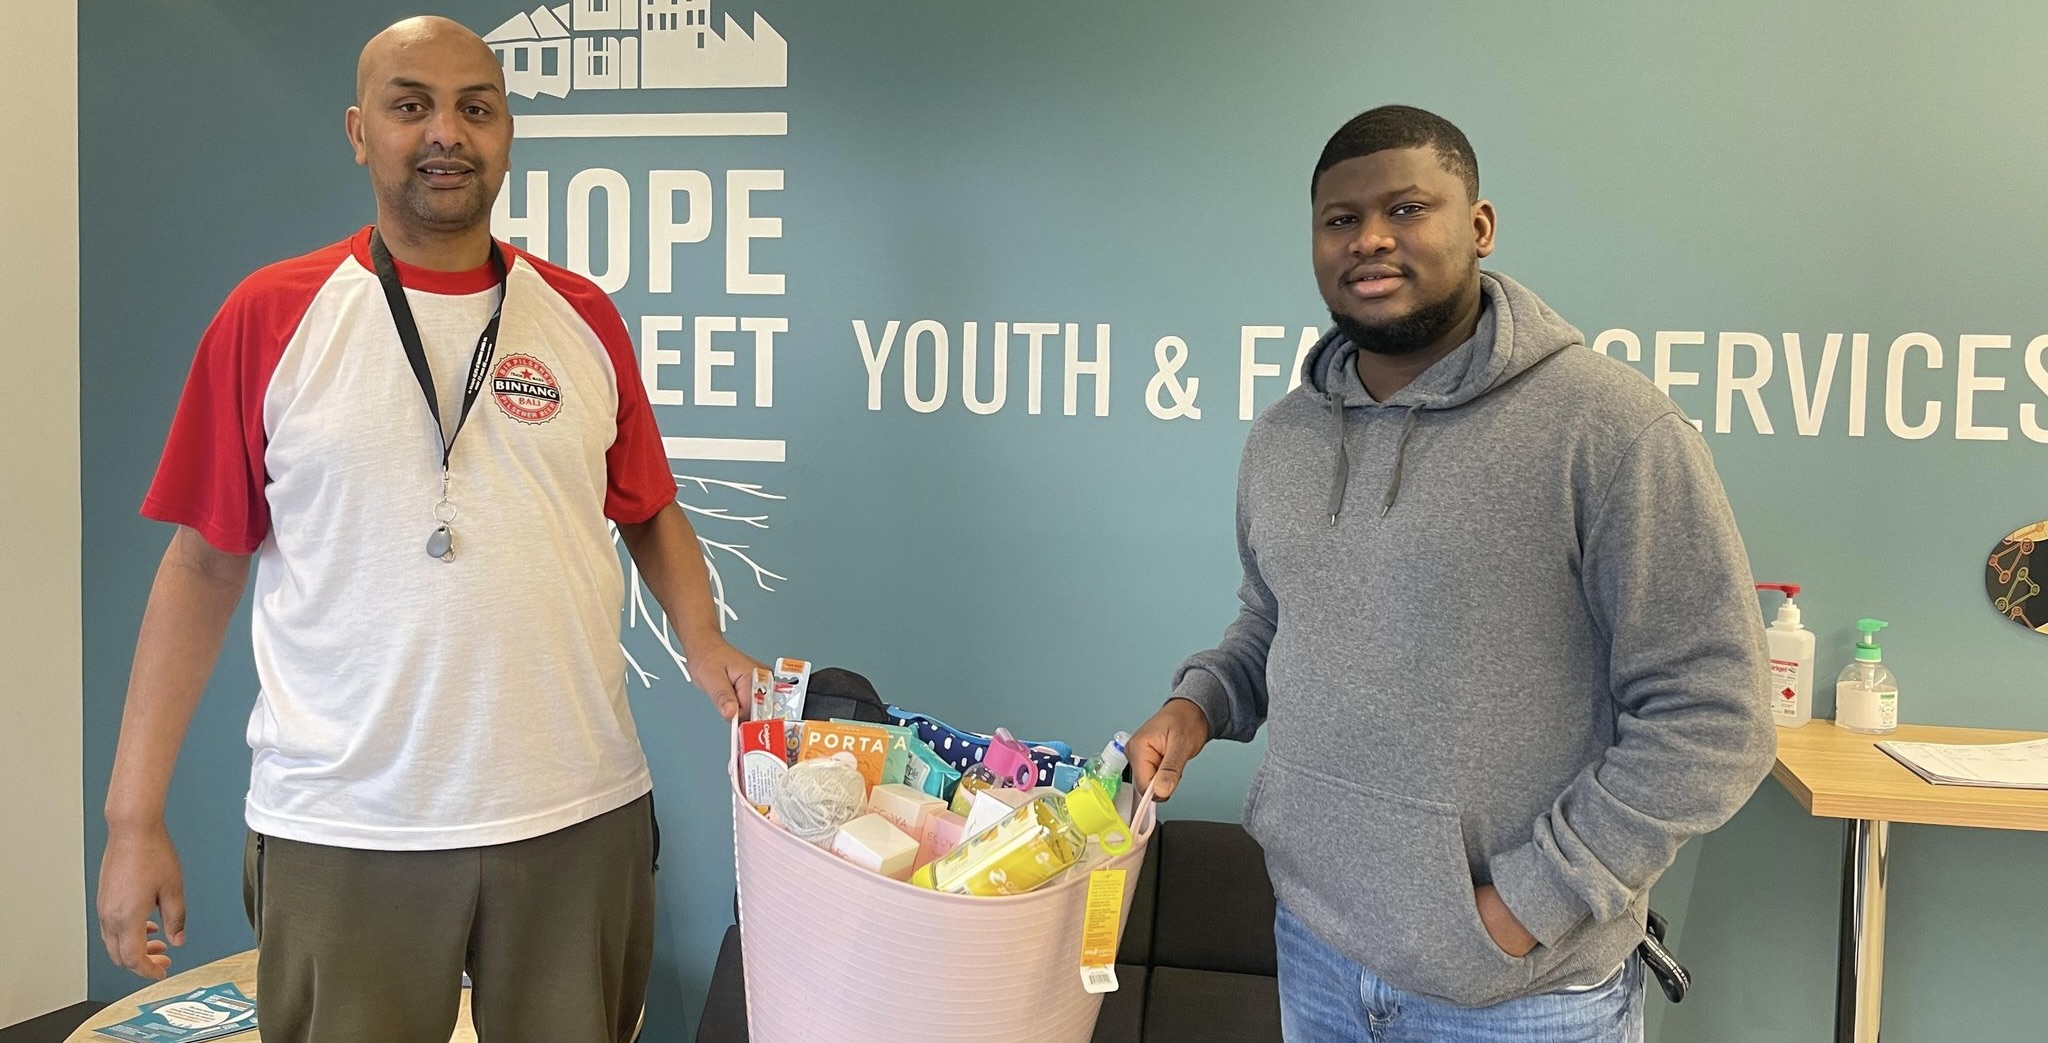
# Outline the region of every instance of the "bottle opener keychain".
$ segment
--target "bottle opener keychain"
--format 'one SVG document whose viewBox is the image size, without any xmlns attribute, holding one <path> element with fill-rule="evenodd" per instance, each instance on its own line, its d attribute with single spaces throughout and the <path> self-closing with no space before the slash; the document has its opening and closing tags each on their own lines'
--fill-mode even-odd
<svg viewBox="0 0 2048 1043">
<path fill-rule="evenodd" d="M 454 557 L 450 525 L 456 520 L 458 512 L 447 496 L 448 476 L 444 471 L 442 498 L 434 505 L 433 517 L 439 524 L 427 540 L 426 551 L 428 555 L 445 563 L 452 563 Z"/>
</svg>

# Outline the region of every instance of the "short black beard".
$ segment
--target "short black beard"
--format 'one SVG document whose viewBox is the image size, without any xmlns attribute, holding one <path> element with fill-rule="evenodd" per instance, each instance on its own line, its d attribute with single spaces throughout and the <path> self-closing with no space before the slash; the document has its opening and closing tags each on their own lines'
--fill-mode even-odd
<svg viewBox="0 0 2048 1043">
<path fill-rule="evenodd" d="M 1332 310 L 1331 317 L 1336 328 L 1360 349 L 1380 356 L 1397 357 L 1415 354 L 1438 342 L 1456 323 L 1460 303 L 1458 295 L 1454 294 L 1427 304 L 1406 315 L 1380 325 L 1370 325 Z"/>
<path fill-rule="evenodd" d="M 480 157 L 471 157 L 464 153 L 429 147 L 410 157 L 406 176 L 396 184 L 377 183 L 379 201 L 389 206 L 394 216 L 401 218 L 415 231 L 430 234 L 447 234 L 461 232 L 488 222 L 495 195 Z M 420 166 L 433 159 L 455 158 L 469 164 L 474 172 L 471 190 L 456 198 L 449 198 L 450 193 L 425 187 L 414 176 Z"/>
<path fill-rule="evenodd" d="M 435 191 L 408 179 L 402 190 L 405 212 L 411 215 L 422 229 L 442 232 L 467 230 L 481 221 L 488 220 L 491 201 L 482 177 L 482 172 L 478 170 L 471 191 L 460 199 L 461 205 L 453 212 L 437 211 L 432 202 L 455 202 L 444 198 L 437 200 L 431 193 Z"/>
</svg>

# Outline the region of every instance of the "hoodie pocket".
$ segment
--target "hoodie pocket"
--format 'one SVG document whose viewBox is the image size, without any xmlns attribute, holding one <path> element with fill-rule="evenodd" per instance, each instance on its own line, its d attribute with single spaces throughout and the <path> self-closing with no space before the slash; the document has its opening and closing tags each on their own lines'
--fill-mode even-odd
<svg viewBox="0 0 2048 1043">
<path fill-rule="evenodd" d="M 1246 810 L 1246 828 L 1263 846 L 1278 898 L 1318 935 L 1376 975 L 1401 988 L 1465 1005 L 1485 1005 L 1525 991 L 1532 975 L 1528 959 L 1509 956 L 1487 934 L 1479 916 L 1456 806 L 1388 792 L 1305 769 L 1269 751 L 1256 779 Z"/>
</svg>

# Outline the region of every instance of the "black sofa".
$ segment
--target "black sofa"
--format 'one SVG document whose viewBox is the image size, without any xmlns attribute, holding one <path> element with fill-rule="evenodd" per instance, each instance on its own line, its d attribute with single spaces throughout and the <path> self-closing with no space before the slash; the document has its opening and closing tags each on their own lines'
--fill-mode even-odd
<svg viewBox="0 0 2048 1043">
<path fill-rule="evenodd" d="M 1118 956 L 1119 991 L 1105 996 L 1093 1043 L 1276 1043 L 1281 1039 L 1273 932 L 1274 900 L 1260 848 L 1236 823 L 1163 821 L 1149 847 Z M 695 1043 L 747 1043 L 740 931 L 728 927 L 719 953 Z"/>
</svg>

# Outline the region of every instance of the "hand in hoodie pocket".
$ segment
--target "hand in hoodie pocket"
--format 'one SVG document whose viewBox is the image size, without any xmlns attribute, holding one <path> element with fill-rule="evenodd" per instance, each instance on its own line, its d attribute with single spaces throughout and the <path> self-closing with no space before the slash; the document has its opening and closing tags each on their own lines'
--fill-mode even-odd
<svg viewBox="0 0 2048 1043">
<path fill-rule="evenodd" d="M 1521 992 L 1532 978 L 1529 960 L 1508 955 L 1494 942 L 1481 920 L 1456 805 L 1376 789 L 1299 766 L 1269 751 L 1253 788 L 1245 825 L 1264 848 L 1280 900 L 1317 935 L 1378 976 L 1400 988 L 1464 1005 L 1485 1005 Z"/>
<path fill-rule="evenodd" d="M 1491 940 L 1508 955 L 1515 957 L 1527 956 L 1539 942 L 1527 930 L 1501 898 L 1491 883 L 1475 887 L 1476 904 L 1483 928 Z"/>
</svg>

